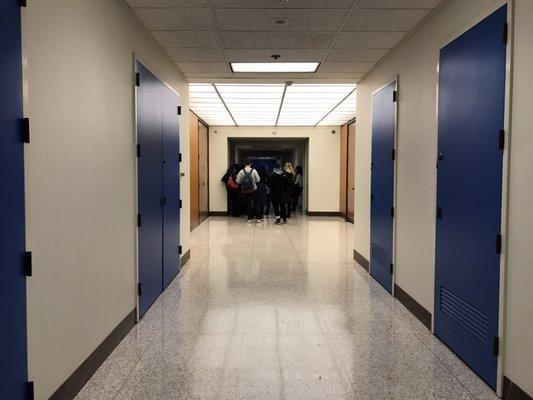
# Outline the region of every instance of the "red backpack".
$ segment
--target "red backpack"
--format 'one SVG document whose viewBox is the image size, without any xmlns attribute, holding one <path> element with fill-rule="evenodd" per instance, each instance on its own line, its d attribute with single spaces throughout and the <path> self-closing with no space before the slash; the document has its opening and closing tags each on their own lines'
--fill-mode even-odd
<svg viewBox="0 0 533 400">
<path fill-rule="evenodd" d="M 233 191 L 237 191 L 239 188 L 238 184 L 236 182 L 233 178 L 234 177 L 230 176 L 227 181 L 226 184 L 229 189 Z"/>
</svg>

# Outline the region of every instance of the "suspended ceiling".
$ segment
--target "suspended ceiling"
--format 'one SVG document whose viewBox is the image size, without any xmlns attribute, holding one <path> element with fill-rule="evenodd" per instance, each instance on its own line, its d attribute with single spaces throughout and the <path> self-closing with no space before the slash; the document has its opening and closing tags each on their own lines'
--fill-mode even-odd
<svg viewBox="0 0 533 400">
<path fill-rule="evenodd" d="M 336 126 L 341 125 L 353 118 L 356 113 L 356 107 L 355 84 L 322 84 L 318 83 L 294 84 L 232 84 L 206 83 L 202 84 L 189 84 L 189 107 L 210 126 L 228 125 L 249 126 L 310 126 L 321 125 Z"/>
<path fill-rule="evenodd" d="M 270 79 L 317 79 L 329 81 L 338 80 L 355 83 L 438 6 L 441 0 L 125 0 L 185 75 L 192 82 L 212 82 L 235 78 Z M 321 63 L 317 73 L 305 74 L 276 74 L 232 73 L 228 62 L 271 62 L 273 53 L 280 55 L 279 61 L 316 61 Z M 275 24 L 275 19 L 286 19 L 286 24 Z"/>
</svg>

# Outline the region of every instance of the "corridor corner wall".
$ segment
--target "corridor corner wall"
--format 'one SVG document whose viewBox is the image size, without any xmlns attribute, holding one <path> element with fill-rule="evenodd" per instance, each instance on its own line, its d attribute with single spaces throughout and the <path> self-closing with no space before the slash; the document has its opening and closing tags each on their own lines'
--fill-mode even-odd
<svg viewBox="0 0 533 400">
<path fill-rule="evenodd" d="M 504 4 L 503 0 L 474 0 L 468 1 L 452 0 L 373 70 L 358 84 L 357 99 L 356 179 L 357 183 L 356 200 L 355 251 L 368 260 L 370 251 L 370 220 L 371 93 L 386 82 L 392 75 L 399 74 L 401 82 L 399 90 L 397 200 L 396 215 L 397 230 L 395 280 L 398 286 L 427 311 L 433 313 L 434 303 L 435 233 L 437 132 L 436 113 L 438 56 L 440 47 Z M 533 3 L 529 0 L 516 0 L 511 2 L 514 9 L 514 58 L 513 62 L 511 128 L 510 136 L 509 212 L 507 283 L 505 289 L 507 304 L 505 316 L 504 375 L 529 395 L 533 397 L 533 344 L 529 335 L 533 328 L 533 295 L 530 289 L 533 285 L 531 237 L 533 192 L 531 177 L 533 166 L 531 129 L 533 118 L 528 110 L 533 108 L 533 97 L 530 71 L 533 64 L 533 50 L 529 42 L 533 34 Z"/>
<path fill-rule="evenodd" d="M 27 248 L 33 253 L 33 275 L 28 281 L 28 327 L 29 379 L 35 382 L 35 400 L 49 399 L 54 393 L 136 307 L 136 264 L 135 260 L 136 198 L 134 115 L 134 56 L 138 58 L 179 93 L 183 111 L 188 109 L 188 85 L 174 64 L 123 1 L 109 0 L 29 0 L 22 17 L 23 33 L 25 116 L 30 118 L 32 140 L 25 150 L 26 183 Z M 188 114 L 184 112 L 180 120 L 183 177 L 180 182 L 183 204 L 180 231 L 184 254 L 189 250 Z"/>
</svg>

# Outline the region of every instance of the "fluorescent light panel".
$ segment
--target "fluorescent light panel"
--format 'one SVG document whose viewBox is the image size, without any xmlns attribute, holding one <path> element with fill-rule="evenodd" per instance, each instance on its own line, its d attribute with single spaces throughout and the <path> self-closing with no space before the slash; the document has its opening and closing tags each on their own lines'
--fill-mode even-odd
<svg viewBox="0 0 533 400">
<path fill-rule="evenodd" d="M 319 62 L 274 62 L 264 63 L 242 62 L 232 62 L 230 64 L 233 72 L 250 73 L 314 73 L 318 70 Z"/>
</svg>

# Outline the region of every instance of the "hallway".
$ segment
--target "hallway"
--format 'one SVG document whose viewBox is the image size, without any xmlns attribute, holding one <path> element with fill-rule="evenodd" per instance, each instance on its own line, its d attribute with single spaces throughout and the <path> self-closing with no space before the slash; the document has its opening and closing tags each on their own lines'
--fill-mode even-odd
<svg viewBox="0 0 533 400">
<path fill-rule="evenodd" d="M 208 399 L 496 399 L 495 394 L 413 316 L 352 260 L 353 226 L 338 218 L 296 217 L 285 226 L 275 226 L 272 219 L 264 224 L 245 224 L 241 219 L 210 218 L 202 223 L 192 236 L 190 262 L 105 362 L 75 399 L 79 400 Z"/>
</svg>

